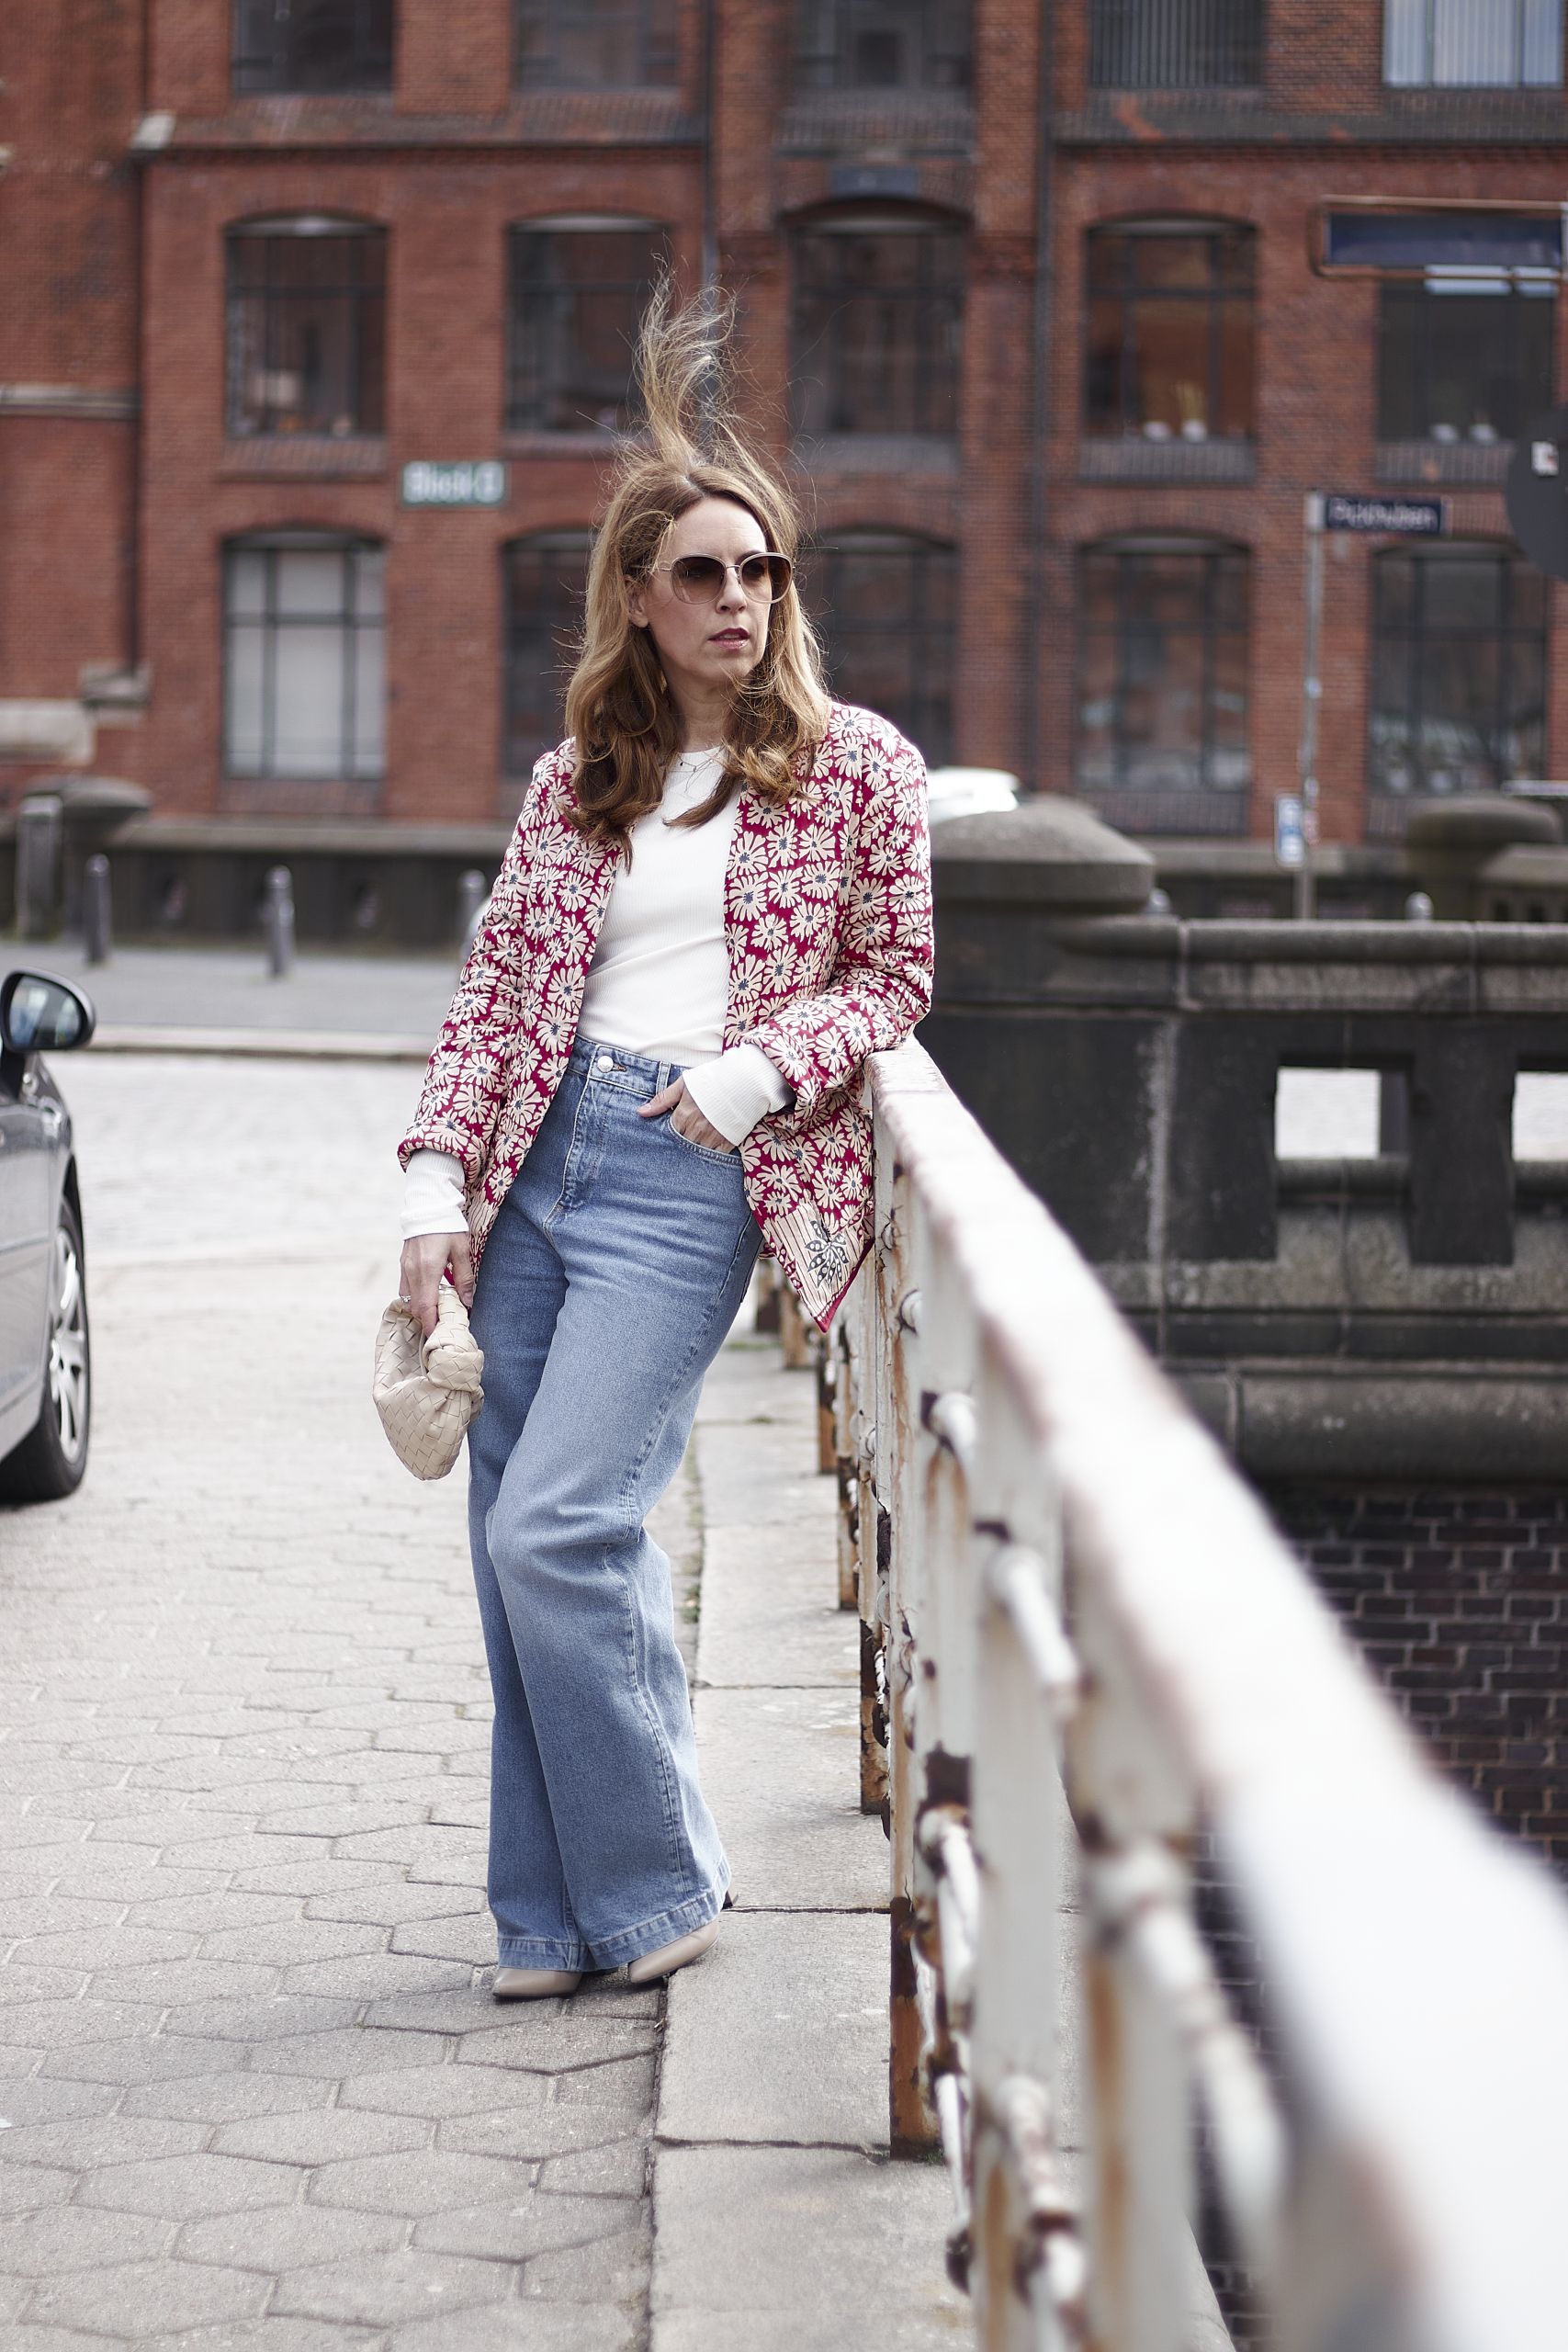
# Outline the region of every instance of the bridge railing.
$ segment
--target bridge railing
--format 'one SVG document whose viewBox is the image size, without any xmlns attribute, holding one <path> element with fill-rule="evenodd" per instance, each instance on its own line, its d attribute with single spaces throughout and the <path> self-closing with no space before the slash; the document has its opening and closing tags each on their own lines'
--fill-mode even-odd
<svg viewBox="0 0 1568 2352">
<path fill-rule="evenodd" d="M 829 1337 L 823 1376 L 844 1507 L 841 1598 L 863 1617 L 862 1804 L 885 1810 L 891 1840 L 891 2133 L 896 2154 L 942 2146 L 954 2186 L 951 2264 L 972 2288 L 977 2341 L 992 2352 L 1164 2352 L 1224 2341 L 1190 2238 L 1199 2146 L 1230 2244 L 1256 2280 L 1280 2352 L 1529 2352 L 1563 2339 L 1559 2241 L 1568 2198 L 1568 1908 L 1544 1869 L 1490 1832 L 1434 1775 L 1248 1492 L 1154 1367 L 1077 1253 L 913 1044 L 873 1061 L 866 1087 L 876 1131 L 877 1244 Z M 1195 1855 L 1211 1855 L 1260 1956 L 1268 2018 L 1268 2063 L 1234 2011 L 1194 1912 Z"/>
</svg>

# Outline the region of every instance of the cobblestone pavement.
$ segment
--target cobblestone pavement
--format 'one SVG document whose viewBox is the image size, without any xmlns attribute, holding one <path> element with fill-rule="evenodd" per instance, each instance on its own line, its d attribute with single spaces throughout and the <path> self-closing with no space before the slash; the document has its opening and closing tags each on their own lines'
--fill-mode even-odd
<svg viewBox="0 0 1568 2352">
<path fill-rule="evenodd" d="M 98 1384 L 94 1453 L 85 1487 L 70 1504 L 0 1513 L 0 1771 L 8 1802 L 0 1850 L 0 2338 L 17 2352 L 84 2352 L 107 2341 L 192 2352 L 316 2352 L 358 2345 L 404 2352 L 616 2352 L 645 2341 L 649 2256 L 645 2161 L 663 2000 L 613 1978 L 570 2003 L 498 2008 L 485 1984 L 494 1947 L 481 1896 L 488 1696 L 466 1562 L 460 1481 L 417 1487 L 386 1449 L 368 1400 L 369 1335 L 392 1285 L 387 1145 L 408 1104 L 412 1072 L 199 1064 L 182 1093 L 164 1062 L 62 1064 L 80 1131 Z M 678 1489 L 661 1530 L 691 1564 L 690 1492 Z M 307 1210 L 277 1189 L 301 1152 L 314 1169 Z M 183 1148 L 146 1138 L 172 1104 L 191 1117 Z"/>
</svg>

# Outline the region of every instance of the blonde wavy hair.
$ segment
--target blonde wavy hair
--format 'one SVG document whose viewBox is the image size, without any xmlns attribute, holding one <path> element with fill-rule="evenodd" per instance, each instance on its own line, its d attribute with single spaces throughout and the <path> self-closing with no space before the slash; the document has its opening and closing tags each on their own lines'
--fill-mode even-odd
<svg viewBox="0 0 1568 2352">
<path fill-rule="evenodd" d="M 630 861 L 629 827 L 660 802 L 666 772 L 682 747 L 682 726 L 650 633 L 632 620 L 627 592 L 649 577 L 677 519 L 705 497 L 727 498 L 753 515 L 770 548 L 795 558 L 801 532 L 795 503 L 782 481 L 749 447 L 734 420 L 729 355 L 733 306 L 706 303 L 677 307 L 668 282 L 657 288 L 641 323 L 635 365 L 645 422 L 623 447 L 589 564 L 582 639 L 566 699 L 566 723 L 576 748 L 574 825 L 592 839 L 617 842 Z M 737 687 L 727 731 L 726 772 L 709 797 L 677 821 L 694 827 L 716 816 L 743 782 L 765 799 L 782 802 L 802 787 L 795 763 L 822 739 L 829 709 L 818 647 L 793 583 L 771 608 L 764 650 L 754 669 Z"/>
</svg>

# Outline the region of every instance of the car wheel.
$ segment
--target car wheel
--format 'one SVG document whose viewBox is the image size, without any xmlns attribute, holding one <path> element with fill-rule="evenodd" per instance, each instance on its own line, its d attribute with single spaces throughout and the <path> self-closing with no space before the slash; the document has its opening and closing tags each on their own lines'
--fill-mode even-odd
<svg viewBox="0 0 1568 2352">
<path fill-rule="evenodd" d="M 91 1398 L 90 1348 L 81 1225 L 72 1203 L 62 1196 L 54 1240 L 51 1273 L 49 1340 L 39 1418 L 32 1431 L 0 1464 L 0 1498 L 13 1501 L 59 1500 L 73 1492 L 83 1480 L 87 1460 Z"/>
</svg>

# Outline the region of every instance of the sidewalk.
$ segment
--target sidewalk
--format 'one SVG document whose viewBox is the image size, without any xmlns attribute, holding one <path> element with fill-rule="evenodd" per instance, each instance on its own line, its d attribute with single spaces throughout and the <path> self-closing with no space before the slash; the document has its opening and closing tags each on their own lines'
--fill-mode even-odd
<svg viewBox="0 0 1568 2352">
<path fill-rule="evenodd" d="M 732 1341 L 709 1376 L 694 1441 L 705 1531 L 696 1716 L 705 1789 L 727 1837 L 737 1906 L 708 1964 L 671 1979 L 655 2139 L 651 2352 L 846 2352 L 870 2340 L 913 2352 L 970 2341 L 969 2307 L 944 2279 L 943 2247 L 952 2203 L 941 2165 L 891 2163 L 887 2155 L 888 1850 L 881 1824 L 858 1811 L 858 1623 L 837 1608 L 834 1482 L 814 1474 L 816 1399 L 809 1376 L 782 1370 L 774 1345 Z"/>
<path fill-rule="evenodd" d="M 78 941 L 25 943 L 0 940 L 0 971 L 25 965 L 54 972 L 83 986 L 98 1010 L 101 1046 L 141 1046 L 155 1042 L 148 1033 L 231 1033 L 224 1046 L 249 1033 L 266 1033 L 318 1049 L 335 1037 L 354 1052 L 375 1054 L 391 1049 L 424 1059 L 448 1004 L 459 968 L 457 950 L 445 956 L 389 956 L 366 951 L 301 952 L 287 978 L 270 977 L 261 942 L 232 947 L 118 947 L 106 966 L 87 967 Z"/>
</svg>

